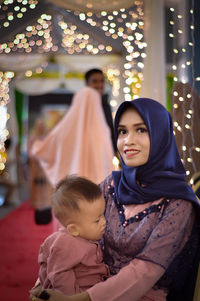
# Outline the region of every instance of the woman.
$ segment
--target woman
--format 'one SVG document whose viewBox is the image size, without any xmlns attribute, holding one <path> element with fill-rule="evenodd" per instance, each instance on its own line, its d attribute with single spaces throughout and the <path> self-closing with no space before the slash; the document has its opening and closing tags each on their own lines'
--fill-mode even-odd
<svg viewBox="0 0 200 301">
<path fill-rule="evenodd" d="M 42 141 L 36 141 L 32 148 L 32 155 L 37 158 L 47 177 L 51 185 L 54 186 L 63 178 L 67 175 L 72 174 L 77 174 L 88 178 L 95 183 L 100 183 L 105 177 L 109 175 L 113 168 L 112 160 L 114 155 L 109 127 L 106 122 L 101 104 L 101 99 L 99 93 L 91 87 L 84 87 L 74 95 L 70 108 L 62 119 Z"/>
<path fill-rule="evenodd" d="M 115 133 L 123 171 L 114 171 L 111 176 L 107 177 L 101 185 L 106 201 L 106 209 L 105 214 L 107 222 L 106 232 L 104 236 L 104 260 L 108 265 L 112 276 L 107 280 L 96 285 L 81 294 L 68 297 L 48 289 L 49 301 L 85 300 L 100 301 L 108 301 L 115 300 L 122 301 L 151 300 L 155 301 L 174 300 L 192 300 L 194 288 L 194 279 L 198 268 L 199 232 L 197 226 L 199 207 L 195 194 L 185 180 L 185 171 L 178 153 L 173 132 L 172 120 L 166 109 L 156 101 L 144 97 L 130 102 L 123 102 L 118 109 L 115 119 Z M 39 301 L 39 298 L 34 297 L 34 300 Z M 37 288 L 32 294 L 36 295 Z"/>
</svg>

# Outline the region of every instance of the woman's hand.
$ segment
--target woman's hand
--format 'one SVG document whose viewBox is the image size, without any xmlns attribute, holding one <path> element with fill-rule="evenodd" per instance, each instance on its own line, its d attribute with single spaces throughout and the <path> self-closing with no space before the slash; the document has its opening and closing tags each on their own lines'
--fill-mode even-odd
<svg viewBox="0 0 200 301">
<path fill-rule="evenodd" d="M 67 296 L 57 291 L 56 291 L 49 289 L 45 289 L 45 291 L 50 296 L 48 299 L 48 301 L 91 301 L 91 300 L 88 293 L 86 292 L 85 292 L 71 296 Z M 34 288 L 30 291 L 30 300 L 33 301 L 41 301 L 44 299 L 41 299 L 38 297 L 42 291 L 41 286 Z"/>
</svg>

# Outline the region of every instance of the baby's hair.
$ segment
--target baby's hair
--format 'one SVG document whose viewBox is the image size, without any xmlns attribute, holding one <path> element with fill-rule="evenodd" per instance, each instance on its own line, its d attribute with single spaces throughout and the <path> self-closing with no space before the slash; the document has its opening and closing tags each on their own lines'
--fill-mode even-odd
<svg viewBox="0 0 200 301">
<path fill-rule="evenodd" d="M 72 212 L 80 212 L 79 201 L 86 201 L 91 203 L 98 199 L 98 198 L 102 197 L 102 192 L 99 186 L 86 178 L 74 175 L 70 175 L 61 180 L 56 186 L 55 190 L 52 197 L 52 208 L 57 219 L 62 223 L 63 219 L 72 214 Z"/>
</svg>

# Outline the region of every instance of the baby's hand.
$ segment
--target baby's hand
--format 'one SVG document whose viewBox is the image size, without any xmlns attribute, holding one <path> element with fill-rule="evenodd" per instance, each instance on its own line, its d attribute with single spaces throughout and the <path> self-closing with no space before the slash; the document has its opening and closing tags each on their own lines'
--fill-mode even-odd
<svg viewBox="0 0 200 301">
<path fill-rule="evenodd" d="M 40 284 L 38 285 L 33 287 L 30 291 L 30 300 L 33 301 L 35 297 L 36 297 L 40 294 L 42 290 L 42 286 Z"/>
<path fill-rule="evenodd" d="M 49 289 L 43 290 L 42 292 L 41 287 L 39 287 L 33 288 L 30 292 L 30 300 L 33 301 L 40 301 L 44 300 L 53 301 L 71 301 L 71 297 L 69 295 L 69 297 L 63 294 L 53 290 Z M 48 298 L 48 299 L 45 298 L 49 297 Z"/>
</svg>

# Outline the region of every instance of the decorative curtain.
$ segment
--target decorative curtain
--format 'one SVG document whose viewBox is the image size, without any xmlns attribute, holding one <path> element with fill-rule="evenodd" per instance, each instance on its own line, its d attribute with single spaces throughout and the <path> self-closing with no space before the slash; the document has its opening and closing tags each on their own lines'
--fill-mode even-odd
<svg viewBox="0 0 200 301">
<path fill-rule="evenodd" d="M 105 67 L 109 64 L 113 64 L 117 62 L 121 59 L 121 56 L 117 55 L 93 55 L 95 56 L 87 55 L 65 55 L 60 54 L 55 56 L 55 61 L 62 66 L 63 65 L 69 69 L 67 70 L 79 72 L 83 72 L 83 73 L 90 69 L 95 68 L 99 68 L 101 69 Z"/>
<path fill-rule="evenodd" d="M 122 8 L 127 8 L 131 7 L 134 3 L 134 1 L 132 0 L 109 0 L 111 1 L 105 0 L 57 0 L 48 0 L 48 2 L 50 2 L 65 9 L 72 10 L 76 10 L 84 12 L 89 12 L 87 11 L 94 12 L 100 12 L 103 10 L 108 12 L 111 11 L 118 10 Z"/>
<path fill-rule="evenodd" d="M 42 54 L 30 54 L 32 55 L 26 54 L 19 55 L 15 54 L 11 55 L 1 54 L 0 57 L 0 70 L 3 71 L 23 72 L 29 69 L 33 69 L 39 66 L 46 61 L 47 61 L 48 57 L 48 55 Z"/>
<path fill-rule="evenodd" d="M 60 87 L 60 80 L 58 79 L 40 79 L 42 78 L 33 79 L 35 78 L 31 79 L 17 80 L 15 84 L 17 90 L 27 95 L 40 95 L 48 93 Z"/>
</svg>

